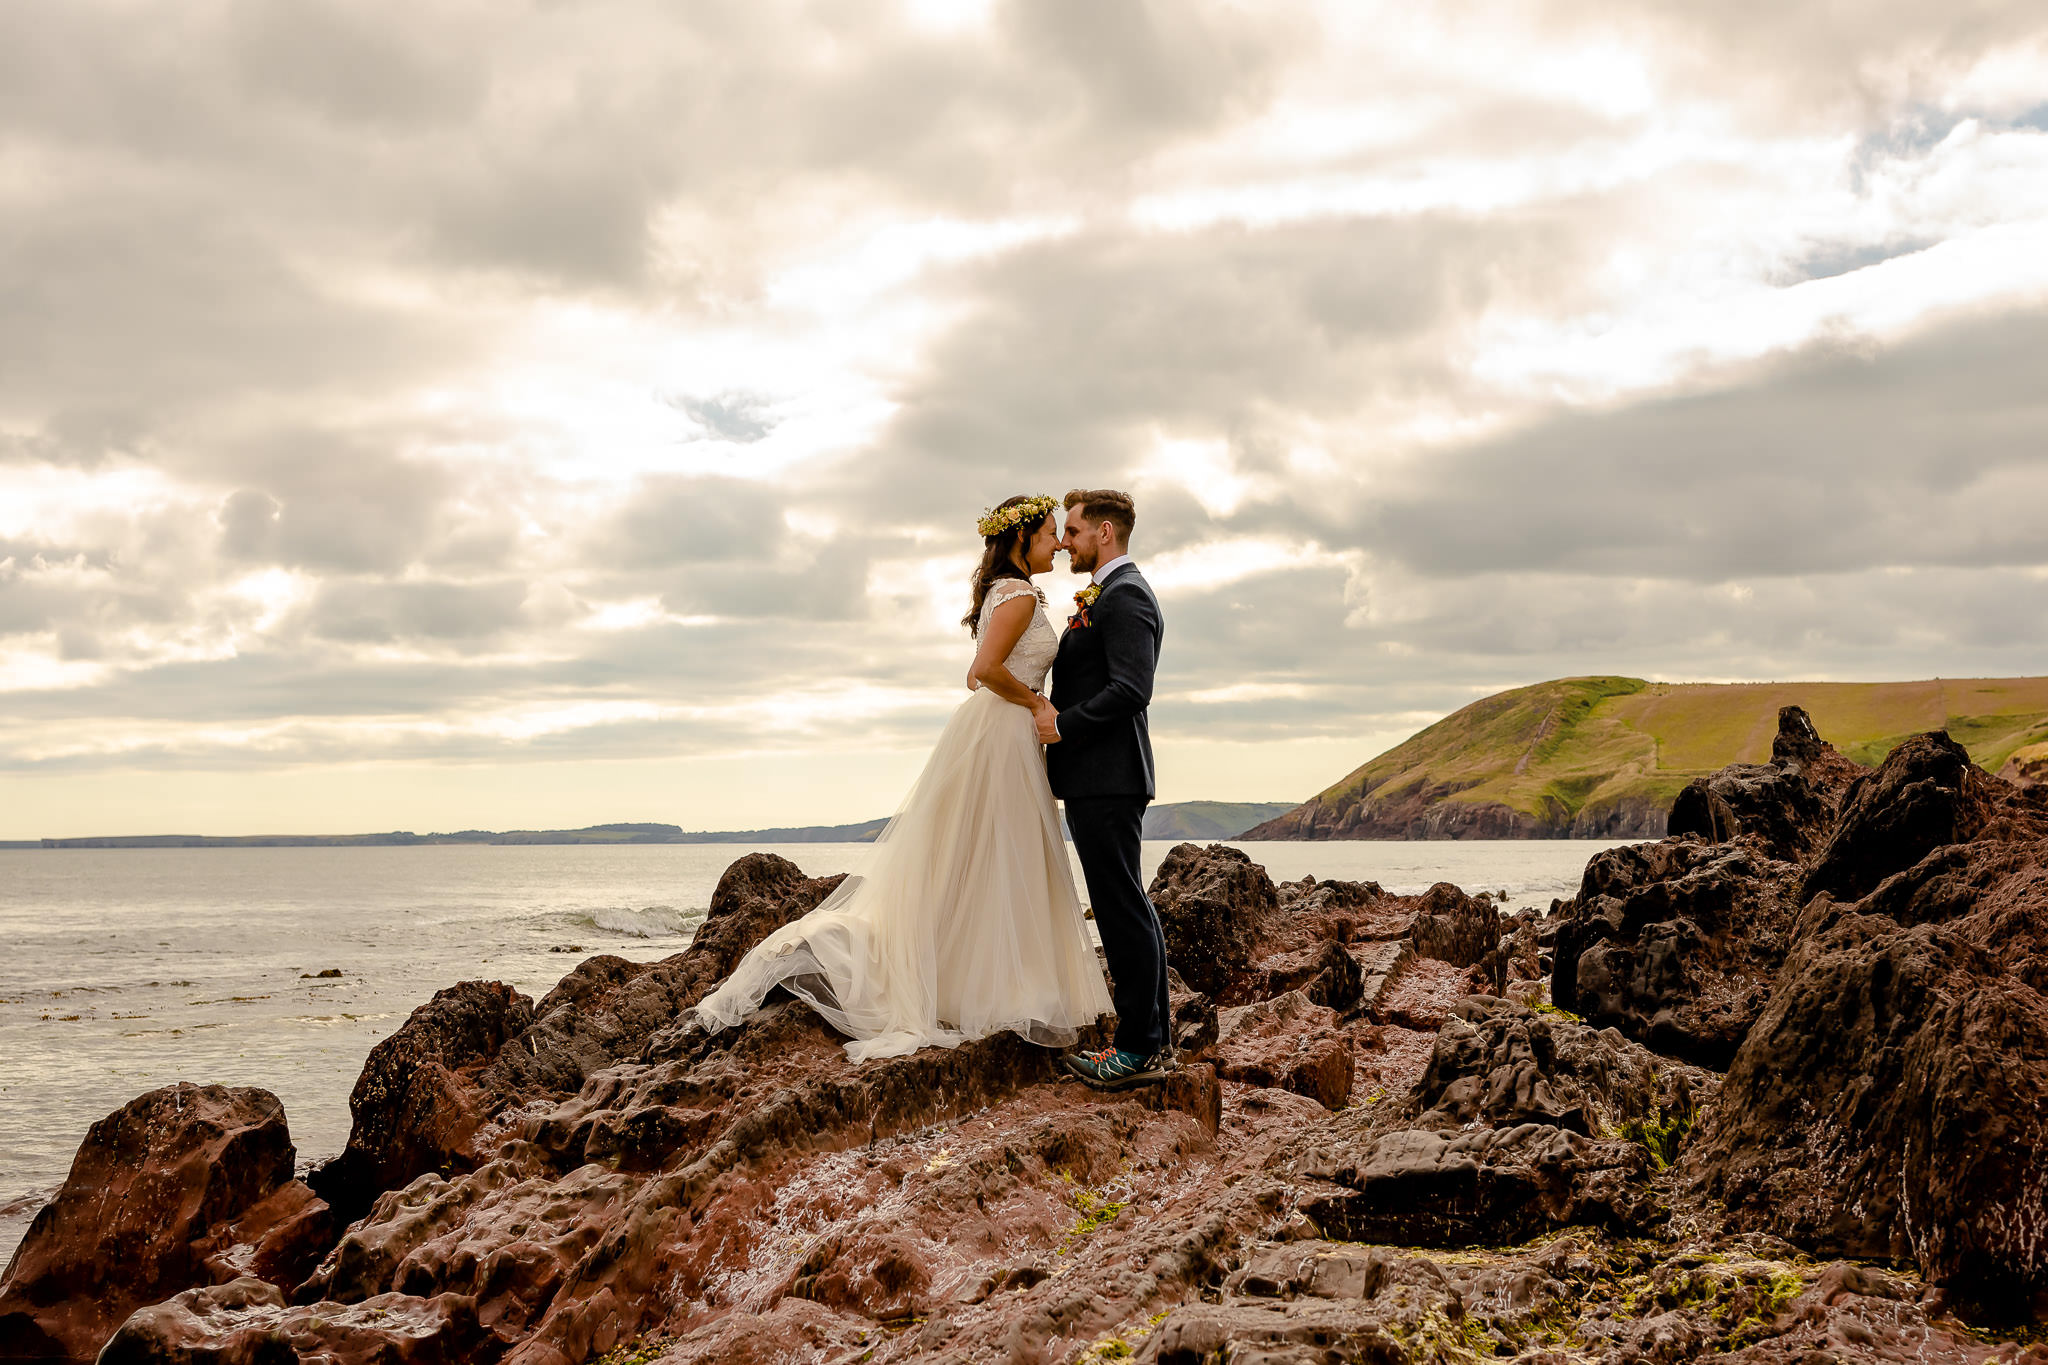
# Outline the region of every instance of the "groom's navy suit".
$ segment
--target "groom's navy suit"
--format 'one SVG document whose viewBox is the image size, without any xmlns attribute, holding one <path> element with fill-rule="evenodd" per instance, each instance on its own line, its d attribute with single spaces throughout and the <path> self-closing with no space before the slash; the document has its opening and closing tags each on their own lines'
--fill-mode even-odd
<svg viewBox="0 0 2048 1365">
<path fill-rule="evenodd" d="M 1158 600 L 1133 563 L 1112 569 L 1084 624 L 1070 624 L 1059 644 L 1050 699 L 1058 713 L 1059 742 L 1045 749 L 1050 789 L 1062 800 L 1114 985 L 1118 1048 L 1146 1057 L 1163 1050 L 1168 1042 L 1167 963 L 1157 912 L 1146 894 L 1140 858 L 1143 814 L 1156 793 L 1147 714 L 1164 626 Z"/>
</svg>

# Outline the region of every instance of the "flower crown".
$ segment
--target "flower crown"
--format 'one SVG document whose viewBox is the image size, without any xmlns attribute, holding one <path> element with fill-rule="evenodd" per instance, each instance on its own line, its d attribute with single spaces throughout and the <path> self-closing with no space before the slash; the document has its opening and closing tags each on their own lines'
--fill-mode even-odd
<svg viewBox="0 0 2048 1365">
<path fill-rule="evenodd" d="M 1020 524 L 1034 523 L 1060 506 L 1060 500 L 1048 495 L 1040 495 L 1011 506 L 991 511 L 985 510 L 977 524 L 978 533 L 985 539 L 994 537 Z"/>
</svg>

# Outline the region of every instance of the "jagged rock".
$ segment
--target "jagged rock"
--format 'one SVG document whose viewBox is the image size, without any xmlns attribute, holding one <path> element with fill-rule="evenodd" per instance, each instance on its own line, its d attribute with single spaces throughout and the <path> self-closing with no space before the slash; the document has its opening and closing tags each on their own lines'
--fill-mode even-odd
<svg viewBox="0 0 2048 1365">
<path fill-rule="evenodd" d="M 1819 737 L 1803 709 L 1783 707 L 1771 764 L 1732 766 L 1688 786 L 1673 805 L 1669 836 L 1660 842 L 1605 850 L 1588 863 L 1577 897 L 1556 907 L 1551 999 L 1599 1026 L 1612 1026 L 1662 1052 L 1714 1069 L 1725 1068 L 1767 1001 L 1803 897 L 1801 862 L 1825 844 L 1851 789 L 1867 771 L 1843 758 Z"/>
<path fill-rule="evenodd" d="M 503 1356 L 503 1344 L 481 1328 L 473 1301 L 454 1294 L 426 1300 L 398 1294 L 383 1295 L 354 1305 L 320 1304 L 288 1308 L 276 1287 L 251 1277 L 223 1285 L 186 1291 L 161 1304 L 139 1310 L 123 1324 L 98 1359 L 99 1365 L 284 1365 L 310 1360 L 336 1365 L 487 1365 Z"/>
<path fill-rule="evenodd" d="M 225 1267 L 253 1261 L 264 1238 L 316 1202 L 293 1177 L 294 1150 L 282 1106 L 273 1094 L 259 1089 L 180 1083 L 141 1095 L 91 1127 L 57 1196 L 37 1214 L 0 1283 L 0 1359 L 92 1359 L 126 1316 L 140 1306 L 235 1273 Z"/>
<path fill-rule="evenodd" d="M 380 1191 L 405 1185 L 423 1171 L 470 1169 L 478 1159 L 471 1140 L 491 1110 L 491 1097 L 479 1086 L 476 1075 L 533 1021 L 532 1001 L 501 982 L 467 981 L 441 991 L 372 1049 L 350 1097 L 352 1132 L 342 1155 L 313 1172 L 310 1184 L 347 1222 L 355 1219 Z"/>
<path fill-rule="evenodd" d="M 540 1002 L 532 1025 L 517 1046 L 502 1053 L 482 1079 L 504 1101 L 573 1094 L 586 1077 L 617 1062 L 642 1056 L 652 1041 L 727 976 L 750 949 L 775 930 L 813 910 L 840 884 L 844 877 L 807 878 L 796 865 L 773 854 L 750 853 L 729 867 L 712 893 L 706 918 L 686 951 L 653 964 L 633 963 L 610 955 L 590 959 L 571 972 Z"/>
<path fill-rule="evenodd" d="M 1806 712 L 1795 705 L 1781 708 L 1772 759 L 1768 764 L 1732 764 L 1714 774 L 1691 781 L 1672 802 L 1666 836 L 1694 835 L 1708 843 L 1723 843 L 1747 835 L 1772 858 L 1795 862 L 1808 856 L 1828 832 L 1848 787 L 1868 770 L 1841 756 L 1819 736 Z"/>
<path fill-rule="evenodd" d="M 1174 968 L 1168 967 L 1170 1031 L 1172 1045 L 1186 1060 L 1199 1057 L 1216 1042 L 1218 1032 L 1218 1008 L 1210 997 L 1189 987 Z"/>
<path fill-rule="evenodd" d="M 1547 925 L 1542 913 L 1531 906 L 1504 920 L 1504 933 L 1497 948 L 1502 988 L 1513 982 L 1537 982 L 1551 973 L 1546 959 L 1546 929 L 1549 935 L 1549 943 L 1555 943 L 1555 925 Z"/>
<path fill-rule="evenodd" d="M 1762 1227 L 1825 1254 L 1910 1262 L 1929 1278 L 1994 1311 L 2048 1311 L 2048 1250 L 2039 1229 L 2048 1200 L 2048 1002 L 1972 938 L 2002 917 L 1985 908 L 1965 921 L 1904 927 L 1883 916 L 1848 914 L 1800 945 L 1786 965 L 1770 1007 L 1737 1054 L 1706 1132 L 1685 1161 L 1701 1193 L 1727 1206 L 1737 1226 Z M 2035 933 L 2030 949 L 2006 942 L 2005 952 L 2039 957 L 2048 919 L 2048 881 L 2037 863 L 1991 893 L 2025 905 Z"/>
<path fill-rule="evenodd" d="M 1682 837 L 1603 850 L 1589 862 L 1577 896 L 1558 909 L 1551 1000 L 1598 1026 L 1611 1026 L 1663 1053 L 1716 1069 L 1727 1067 L 1742 1039 L 1762 1010 L 1784 955 L 1798 904 L 1799 866 L 1772 859 L 1753 835 L 1719 845 Z"/>
<path fill-rule="evenodd" d="M 1974 839 L 1995 821 L 2018 822 L 2019 828 L 2040 832 L 2040 807 L 2023 802 L 2012 788 L 1973 765 L 1966 750 L 1941 731 L 1911 737 L 1894 749 L 1877 771 L 1856 781 L 1845 797 L 1839 819 L 1807 873 L 1803 888 L 1804 899 L 1825 892 L 1840 901 L 1858 900 L 1891 875 L 1913 866 L 1936 848 Z"/>
<path fill-rule="evenodd" d="M 1411 953 L 1401 961 L 1398 969 L 1372 998 L 1371 1016 L 1375 1021 L 1432 1034 L 1453 1016 L 1459 1004 L 1473 994 L 1474 984 L 1469 970 L 1439 959 L 1419 957 Z"/>
<path fill-rule="evenodd" d="M 1384 1315 L 1361 1305 L 1320 1302 L 1309 1304 L 1269 1303 L 1193 1304 L 1175 1310 L 1151 1333 L 1139 1360 L 1164 1365 L 1205 1365 L 1209 1362 L 1239 1359 L 1279 1365 L 1312 1365 L 1325 1361 L 1357 1362 L 1361 1365 L 1406 1365 L 1412 1358 L 1389 1328 Z"/>
<path fill-rule="evenodd" d="M 1668 837 L 1694 836 L 1708 843 L 1723 843 L 1744 835 L 1752 836 L 1763 850 L 1779 859 L 1796 860 L 1809 852 L 1807 845 L 1824 824 L 1830 812 L 1819 793 L 1803 777 L 1771 764 L 1735 764 L 1690 782 L 1674 800 L 1669 817 Z"/>
<path fill-rule="evenodd" d="M 1233 976 L 1250 965 L 1265 920 L 1277 910 L 1277 892 L 1264 870 L 1241 851 L 1218 843 L 1203 847 L 1184 842 L 1170 850 L 1151 883 L 1149 894 L 1162 922 L 1169 963 L 1196 989 L 1214 998 L 1224 998 Z"/>
<path fill-rule="evenodd" d="M 656 963 L 635 963 L 609 954 L 591 958 L 568 973 L 535 1007 L 527 998 L 496 982 L 468 982 L 441 992 L 373 1050 L 349 1102 L 355 1121 L 344 1154 L 313 1174 L 314 1187 L 349 1218 L 357 1216 L 383 1191 L 402 1188 L 423 1172 L 467 1172 L 483 1158 L 475 1139 L 479 1127 L 514 1105 L 550 1102 L 576 1092 L 588 1075 L 643 1052 L 736 965 L 745 952 L 775 929 L 816 907 L 842 878 L 807 878 L 792 862 L 756 852 L 737 860 L 720 879 L 702 926 L 686 951 Z"/>
<path fill-rule="evenodd" d="M 1549 1124 L 1527 1123 L 1504 1129 L 1486 1128 L 1451 1134 L 1409 1129 L 1366 1138 L 1355 1145 L 1339 1143 L 1298 1165 L 1297 1173 L 1312 1184 L 1299 1208 L 1323 1235 L 1344 1240 L 1435 1247 L 1513 1244 L 1555 1227 L 1578 1224 L 1623 1230 L 1655 1223 L 1654 1200 L 1643 1185 L 1652 1163 L 1644 1147 L 1624 1140 L 1601 1141 Z"/>
<path fill-rule="evenodd" d="M 1593 1136 L 1633 1135 L 1656 1143 L 1653 1159 L 1667 1164 L 1677 1152 L 1699 1106 L 1711 1100 L 1719 1081 L 1711 1073 L 1663 1059 L 1611 1029 L 1596 1029 L 1553 1012 L 1540 1013 L 1508 1001 L 1473 996 L 1458 1005 L 1458 1016 L 1439 1030 L 1428 1067 L 1408 1101 L 1421 1126 L 1462 1127 L 1478 1122 L 1497 1127 L 1534 1121 Z"/>
<path fill-rule="evenodd" d="M 1490 899 L 1466 895 L 1461 889 L 1448 883 L 1437 883 L 1422 897 L 1409 934 L 1416 954 L 1466 968 L 1482 962 L 1496 949 L 1502 934 L 1501 916 Z"/>
<path fill-rule="evenodd" d="M 1212 1054 L 1220 1078 L 1263 1087 L 1276 1087 L 1306 1096 L 1332 1110 L 1341 1109 L 1351 1096 L 1353 1077 L 1352 1037 L 1340 1027 L 1336 1011 L 1315 1003 L 1302 991 L 1293 991 L 1260 1003 L 1222 1010 L 1218 1040 Z"/>
<path fill-rule="evenodd" d="M 1248 972 L 1238 993 L 1256 1000 L 1271 999 L 1295 990 L 1304 993 L 1312 1002 L 1343 1012 L 1357 1006 L 1363 997 L 1365 982 L 1360 962 L 1342 943 L 1327 939 L 1316 946 L 1270 957 Z"/>
<path fill-rule="evenodd" d="M 1779 713 L 1779 726 L 1773 742 L 1771 763 L 1804 778 L 1820 796 L 1830 811 L 1838 811 L 1849 786 L 1871 770 L 1841 754 L 1822 737 L 1804 709 L 1795 705 L 1782 707 Z"/>
</svg>

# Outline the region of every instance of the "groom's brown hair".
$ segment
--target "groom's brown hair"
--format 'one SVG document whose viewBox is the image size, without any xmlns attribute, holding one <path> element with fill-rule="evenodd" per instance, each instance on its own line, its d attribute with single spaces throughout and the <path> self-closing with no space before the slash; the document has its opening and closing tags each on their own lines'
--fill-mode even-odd
<svg viewBox="0 0 2048 1365">
<path fill-rule="evenodd" d="M 1116 526 L 1119 540 L 1127 545 L 1135 524 L 1135 508 L 1132 498 L 1122 491 L 1107 489 L 1092 490 L 1074 489 L 1065 494 L 1064 507 L 1070 510 L 1078 506 L 1087 519 L 1098 522 L 1107 521 Z"/>
</svg>

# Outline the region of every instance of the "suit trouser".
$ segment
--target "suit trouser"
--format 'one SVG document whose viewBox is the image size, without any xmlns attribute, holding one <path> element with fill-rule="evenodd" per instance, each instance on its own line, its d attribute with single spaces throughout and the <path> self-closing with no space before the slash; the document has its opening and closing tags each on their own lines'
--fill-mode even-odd
<svg viewBox="0 0 2048 1365">
<path fill-rule="evenodd" d="M 1113 1001 L 1118 1017 L 1115 1046 L 1144 1057 L 1166 1048 L 1169 1022 L 1166 951 L 1158 915 L 1145 890 L 1141 860 L 1142 819 L 1148 801 L 1142 797 L 1090 797 L 1065 800 L 1067 822 L 1088 889 L 1094 917 L 1113 981 Z"/>
</svg>

